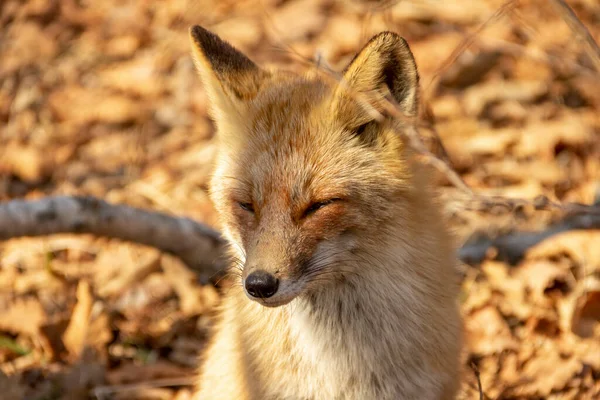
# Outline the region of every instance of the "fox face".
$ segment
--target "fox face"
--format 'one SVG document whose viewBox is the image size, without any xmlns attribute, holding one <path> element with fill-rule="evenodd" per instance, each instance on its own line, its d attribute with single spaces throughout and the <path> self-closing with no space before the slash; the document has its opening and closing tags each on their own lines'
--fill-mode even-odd
<svg viewBox="0 0 600 400">
<path fill-rule="evenodd" d="M 244 289 L 249 298 L 269 307 L 284 305 L 299 296 L 304 296 L 360 276 L 365 257 L 378 258 L 371 249 L 386 240 L 388 226 L 397 226 L 408 213 L 413 185 L 407 147 L 398 133 L 404 123 L 387 115 L 384 105 L 391 100 L 406 116 L 413 117 L 417 114 L 418 94 L 418 75 L 413 57 L 405 41 L 396 34 L 385 32 L 374 37 L 351 62 L 339 80 L 324 76 L 305 77 L 289 73 L 263 70 L 233 47 L 202 27 L 196 26 L 190 30 L 194 58 L 209 97 L 220 143 L 220 152 L 211 185 L 211 196 L 222 222 L 224 234 L 230 242 Z"/>
</svg>

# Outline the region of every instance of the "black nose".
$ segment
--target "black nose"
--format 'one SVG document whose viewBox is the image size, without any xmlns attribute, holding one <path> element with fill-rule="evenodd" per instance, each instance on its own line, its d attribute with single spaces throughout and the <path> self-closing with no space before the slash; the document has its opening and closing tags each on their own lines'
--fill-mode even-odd
<svg viewBox="0 0 600 400">
<path fill-rule="evenodd" d="M 254 272 L 253 272 L 246 277 L 245 284 L 245 289 L 251 296 L 259 298 L 268 298 L 272 296 L 277 292 L 279 281 L 276 277 L 265 271 L 259 270 Z"/>
</svg>

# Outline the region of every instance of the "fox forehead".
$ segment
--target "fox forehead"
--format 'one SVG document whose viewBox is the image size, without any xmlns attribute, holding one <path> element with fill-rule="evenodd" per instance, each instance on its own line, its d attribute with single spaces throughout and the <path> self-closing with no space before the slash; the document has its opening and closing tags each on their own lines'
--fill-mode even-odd
<svg viewBox="0 0 600 400">
<path fill-rule="evenodd" d="M 230 139 L 228 147 L 222 148 L 221 175 L 237 177 L 226 185 L 229 191 L 239 201 L 253 200 L 258 207 L 268 200 L 280 200 L 287 205 L 347 197 L 371 197 L 380 193 L 403 188 L 407 176 L 403 175 L 404 163 L 397 150 L 390 146 L 384 149 L 377 149 L 364 145 L 345 128 L 344 123 L 332 108 L 331 99 L 336 86 L 318 78 L 308 78 L 286 74 L 280 79 L 275 78 L 264 86 L 256 97 L 248 102 L 245 114 L 238 125 L 231 125 L 226 133 Z"/>
<path fill-rule="evenodd" d="M 320 80 L 299 77 L 282 81 L 276 81 L 263 89 L 257 97 L 249 102 L 242 124 L 229 128 L 235 131 L 227 134 L 235 136 L 236 145 L 231 147 L 228 152 L 228 164 L 235 166 L 237 176 L 244 176 L 238 182 L 239 189 L 252 190 L 257 201 L 268 192 L 278 191 L 293 200 L 301 198 L 309 189 L 323 196 L 343 194 L 343 185 L 335 184 L 330 178 L 328 186 L 323 184 L 325 176 L 344 176 L 347 169 L 345 162 L 340 156 L 345 146 L 343 135 L 335 131 L 342 130 L 329 115 L 330 100 L 330 87 Z"/>
<path fill-rule="evenodd" d="M 275 78 L 248 104 L 247 119 L 249 123 L 247 135 L 252 144 L 259 147 L 257 150 L 265 150 L 286 148 L 284 146 L 303 145 L 305 141 L 310 141 L 323 136 L 318 130 L 324 126 L 323 117 L 327 115 L 326 111 L 330 106 L 330 88 L 320 79 L 306 79 L 302 77 L 282 80 Z"/>
</svg>

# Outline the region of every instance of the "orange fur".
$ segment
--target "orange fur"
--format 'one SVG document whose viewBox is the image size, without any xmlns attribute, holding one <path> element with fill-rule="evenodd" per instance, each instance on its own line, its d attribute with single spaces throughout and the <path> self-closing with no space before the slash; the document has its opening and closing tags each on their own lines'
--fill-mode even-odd
<svg viewBox="0 0 600 400">
<path fill-rule="evenodd" d="M 418 73 L 406 41 L 389 31 L 375 36 L 349 65 L 340 84 L 323 79 L 263 70 L 238 51 L 198 25 L 190 30 L 195 60 L 210 98 L 220 141 L 220 152 L 210 190 L 233 254 L 240 264 L 239 282 L 226 294 L 214 335 L 204 357 L 196 399 L 454 399 L 458 384 L 461 325 L 456 299 L 458 291 L 454 250 L 428 184 L 427 176 L 397 132 L 404 124 L 391 118 L 374 119 L 372 109 L 381 112 L 381 100 L 392 99 L 407 115 L 416 116 L 418 101 Z M 244 279 L 259 268 L 280 281 L 278 292 L 267 298 L 254 298 L 244 292 Z"/>
</svg>

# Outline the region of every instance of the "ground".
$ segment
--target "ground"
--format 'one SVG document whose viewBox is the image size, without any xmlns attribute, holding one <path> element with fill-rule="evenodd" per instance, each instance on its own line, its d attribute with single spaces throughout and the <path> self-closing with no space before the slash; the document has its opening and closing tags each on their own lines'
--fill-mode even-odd
<svg viewBox="0 0 600 400">
<path fill-rule="evenodd" d="M 424 136 L 427 145 L 478 194 L 530 199 L 513 206 L 486 202 L 461 190 L 447 172 L 434 177 L 445 200 L 448 219 L 461 249 L 462 307 L 467 335 L 461 398 L 480 398 L 479 383 L 486 398 L 519 399 L 600 399 L 600 230 L 572 228 L 598 225 L 598 214 L 573 217 L 560 225 L 562 233 L 530 241 L 531 236 L 515 236 L 515 231 L 545 232 L 565 215 L 561 208 L 546 205 L 545 196 L 555 204 L 600 202 L 600 53 L 592 40 L 600 41 L 600 6 L 595 0 L 570 0 L 576 19 L 554 0 L 486 1 L 196 0 L 129 1 L 5 0 L 0 9 L 0 203 L 19 198 L 33 199 L 56 194 L 87 194 L 118 203 L 187 216 L 218 229 L 213 207 L 207 197 L 207 184 L 215 151 L 214 129 L 207 115 L 207 100 L 189 54 L 187 28 L 195 22 L 215 31 L 260 63 L 300 71 L 325 65 L 340 71 L 372 34 L 393 29 L 408 40 L 421 72 Z M 199 283 L 194 272 L 177 259 L 143 246 L 95 236 L 66 234 L 37 238 L 17 238 L 0 243 L 0 389 L 3 399 L 190 399 L 192 377 L 220 291 Z M 434 139 L 439 136 L 448 157 Z"/>
</svg>

